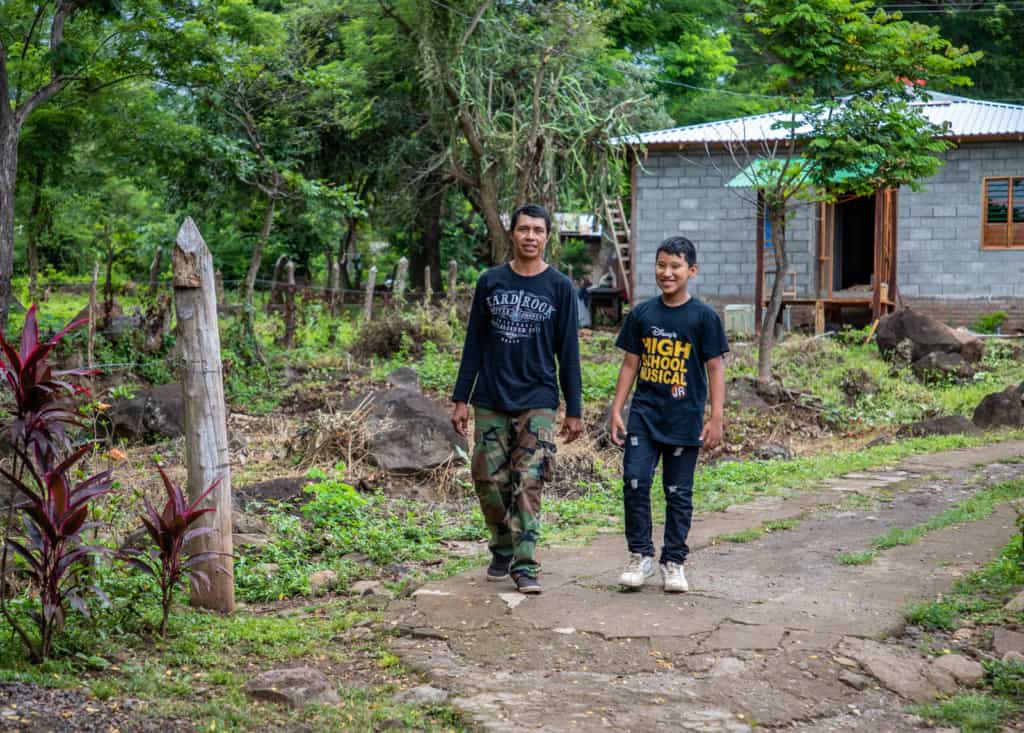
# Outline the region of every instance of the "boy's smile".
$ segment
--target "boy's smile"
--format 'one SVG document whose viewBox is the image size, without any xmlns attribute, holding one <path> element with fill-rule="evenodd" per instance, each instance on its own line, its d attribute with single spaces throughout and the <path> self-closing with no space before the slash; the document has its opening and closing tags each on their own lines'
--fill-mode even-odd
<svg viewBox="0 0 1024 733">
<path fill-rule="evenodd" d="M 664 297 L 667 301 L 682 302 L 686 300 L 688 295 L 687 288 L 689 280 L 697 274 L 698 269 L 697 265 L 690 266 L 682 255 L 672 255 L 665 252 L 659 252 L 656 261 L 656 282 Z"/>
</svg>

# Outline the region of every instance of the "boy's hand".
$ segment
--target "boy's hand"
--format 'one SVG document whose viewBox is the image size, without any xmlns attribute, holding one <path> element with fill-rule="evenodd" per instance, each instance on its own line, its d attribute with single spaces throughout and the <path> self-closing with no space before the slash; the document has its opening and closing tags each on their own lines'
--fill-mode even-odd
<svg viewBox="0 0 1024 733">
<path fill-rule="evenodd" d="M 721 442 L 723 430 L 722 418 L 713 418 L 706 422 L 700 437 L 703 443 L 703 449 L 711 449 L 717 446 Z"/>
<path fill-rule="evenodd" d="M 559 436 L 563 438 L 566 443 L 571 443 L 581 435 L 583 430 L 581 418 L 577 417 L 566 417 L 559 432 Z"/>
<path fill-rule="evenodd" d="M 620 411 L 613 410 L 609 422 L 609 426 L 612 442 L 616 445 L 620 447 L 624 445 L 624 441 L 627 431 Z"/>
<path fill-rule="evenodd" d="M 456 433 L 463 437 L 467 437 L 468 429 L 468 410 L 467 403 L 463 402 L 455 402 L 451 419 L 451 423 Z"/>
</svg>

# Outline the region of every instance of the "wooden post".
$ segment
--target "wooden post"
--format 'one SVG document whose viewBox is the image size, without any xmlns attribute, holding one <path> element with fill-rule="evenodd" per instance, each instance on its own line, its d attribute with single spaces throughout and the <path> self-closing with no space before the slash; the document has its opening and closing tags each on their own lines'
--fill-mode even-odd
<svg viewBox="0 0 1024 733">
<path fill-rule="evenodd" d="M 100 264 L 98 260 L 94 265 L 91 282 L 89 306 L 87 350 L 87 367 L 91 370 L 94 366 L 94 351 L 96 328 L 97 306 L 97 289 Z"/>
<path fill-rule="evenodd" d="M 369 322 L 372 317 L 373 298 L 377 273 L 377 266 L 372 266 L 369 271 L 367 279 L 365 295 L 363 318 L 365 322 Z"/>
<path fill-rule="evenodd" d="M 150 298 L 154 297 L 158 288 L 159 276 L 162 266 L 163 252 L 163 248 L 158 246 L 155 252 L 153 260 L 151 264 L 148 294 Z"/>
<path fill-rule="evenodd" d="M 336 314 L 341 311 L 341 306 L 345 300 L 339 292 L 340 282 L 340 265 L 337 261 L 333 261 L 331 266 L 330 279 L 329 304 L 329 313 Z"/>
<path fill-rule="evenodd" d="M 570 263 L 568 266 L 567 264 L 567 275 L 570 281 L 574 283 L 574 276 L 573 267 Z"/>
<path fill-rule="evenodd" d="M 204 514 L 193 526 L 212 527 L 214 531 L 193 539 L 188 548 L 190 553 L 215 552 L 224 554 L 198 567 L 209 577 L 209 585 L 193 589 L 191 599 L 193 605 L 225 613 L 231 613 L 235 607 L 233 578 L 231 485 L 220 345 L 211 254 L 193 220 L 189 216 L 181 226 L 172 255 L 173 276 L 177 319 L 177 339 L 184 362 L 182 379 L 184 406 L 188 493 L 193 500 L 219 478 L 219 483 L 203 504 L 216 508 L 215 512 Z"/>
<path fill-rule="evenodd" d="M 215 295 L 218 308 L 222 307 L 225 303 L 223 281 L 223 277 L 220 270 L 215 270 Z"/>
<path fill-rule="evenodd" d="M 399 304 L 404 304 L 409 262 L 407 258 L 403 256 L 397 263 L 397 269 L 394 287 L 394 295 L 395 301 Z"/>
<path fill-rule="evenodd" d="M 424 269 L 424 304 L 428 306 L 431 304 L 433 295 L 431 280 L 431 269 L 428 264 Z"/>
<path fill-rule="evenodd" d="M 283 348 L 288 349 L 293 348 L 296 325 L 296 297 L 295 266 L 293 261 L 288 260 L 285 267 L 285 274 L 287 285 L 285 293 L 284 312 L 285 330 L 282 339 L 282 344 Z"/>
<path fill-rule="evenodd" d="M 282 279 L 284 276 L 284 269 L 288 260 L 287 255 L 281 255 L 276 262 L 273 271 L 270 293 L 265 308 L 265 312 L 269 314 L 273 308 L 280 300 L 280 287 Z"/>
<path fill-rule="evenodd" d="M 447 297 L 450 304 L 454 304 L 456 300 L 457 286 L 458 266 L 456 260 L 452 259 L 449 263 L 448 272 L 448 290 Z"/>
</svg>

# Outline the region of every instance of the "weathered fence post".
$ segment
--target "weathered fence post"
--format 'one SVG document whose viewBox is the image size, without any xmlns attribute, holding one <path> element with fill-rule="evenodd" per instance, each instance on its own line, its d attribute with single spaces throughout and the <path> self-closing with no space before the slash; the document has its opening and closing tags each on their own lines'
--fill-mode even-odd
<svg viewBox="0 0 1024 733">
<path fill-rule="evenodd" d="M 431 269 L 428 264 L 424 269 L 424 304 L 428 306 L 431 304 L 433 294 L 431 282 Z"/>
<path fill-rule="evenodd" d="M 574 274 L 573 267 L 570 263 L 568 266 L 567 264 L 567 275 L 570 281 L 574 283 Z"/>
<path fill-rule="evenodd" d="M 448 289 L 447 298 L 450 304 L 456 303 L 457 286 L 458 266 L 456 260 L 452 259 L 449 263 L 448 270 Z"/>
<path fill-rule="evenodd" d="M 268 315 L 278 302 L 280 297 L 280 287 L 282 279 L 284 276 L 284 269 L 288 260 L 287 255 L 281 255 L 275 263 L 273 270 L 270 294 L 266 304 L 265 311 Z"/>
<path fill-rule="evenodd" d="M 407 258 L 403 256 L 399 260 L 397 264 L 397 269 L 394 287 L 394 298 L 397 304 L 404 304 L 409 262 Z"/>
<path fill-rule="evenodd" d="M 372 266 L 368 273 L 366 286 L 363 317 L 365 322 L 369 322 L 372 317 L 373 300 L 377 270 L 377 266 Z"/>
<path fill-rule="evenodd" d="M 160 271 L 162 267 L 163 254 L 164 252 L 163 248 L 158 246 L 155 252 L 153 260 L 150 267 L 148 294 L 150 298 L 154 297 L 158 289 L 159 277 Z"/>
<path fill-rule="evenodd" d="M 173 276 L 177 322 L 177 336 L 184 362 L 182 381 L 183 385 L 188 493 L 193 500 L 218 478 L 220 482 L 204 503 L 217 509 L 202 516 L 195 526 L 212 527 L 213 531 L 193 539 L 188 549 L 191 553 L 210 552 L 225 553 L 199 566 L 209 579 L 209 587 L 193 588 L 191 604 L 225 613 L 231 613 L 235 607 L 232 552 L 232 518 L 231 487 L 221 355 L 211 254 L 193 220 L 189 216 L 181 226 L 172 255 Z"/>
<path fill-rule="evenodd" d="M 223 281 L 223 277 L 221 272 L 219 269 L 215 271 L 215 295 L 218 308 L 222 308 L 225 304 Z"/>
<path fill-rule="evenodd" d="M 343 305 L 344 300 L 343 296 L 339 293 L 340 283 L 340 275 L 341 271 L 339 262 L 335 261 L 331 264 L 330 281 L 329 304 L 329 312 L 334 315 L 341 311 L 341 305 Z"/>
<path fill-rule="evenodd" d="M 285 330 L 282 339 L 282 344 L 283 348 L 288 349 L 293 348 L 296 325 L 296 298 L 297 292 L 295 278 L 295 263 L 289 259 L 285 267 L 285 274 L 287 285 L 285 293 L 284 308 L 284 312 Z"/>
<path fill-rule="evenodd" d="M 97 291 L 100 262 L 96 261 L 93 270 L 90 289 L 87 348 L 87 367 L 91 370 L 94 366 L 94 351 L 96 328 L 97 304 Z"/>
</svg>

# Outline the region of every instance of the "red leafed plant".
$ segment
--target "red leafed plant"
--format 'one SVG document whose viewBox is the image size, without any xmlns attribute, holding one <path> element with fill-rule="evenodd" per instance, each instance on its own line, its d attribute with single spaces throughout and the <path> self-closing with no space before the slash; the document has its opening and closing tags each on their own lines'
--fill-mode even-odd
<svg viewBox="0 0 1024 733">
<path fill-rule="evenodd" d="M 209 575 L 195 567 L 225 553 L 211 551 L 187 554 L 184 549 L 193 539 L 213 532 L 211 527 L 189 528 L 200 516 L 215 511 L 214 507 L 200 508 L 198 507 L 222 480 L 217 479 L 190 504 L 182 491 L 157 464 L 168 499 L 162 510 L 158 512 L 150 500 L 145 496 L 146 513 L 140 517 L 154 546 L 148 550 L 122 549 L 119 554 L 127 562 L 139 571 L 156 579 L 161 591 L 162 617 L 160 629 L 161 638 L 166 636 L 166 628 L 175 588 L 187 579 L 195 587 L 210 587 Z"/>
<path fill-rule="evenodd" d="M 35 445 L 35 461 L 21 453 L 22 464 L 30 473 L 34 486 L 30 486 L 6 470 L 0 472 L 26 499 L 17 506 L 23 518 L 26 540 L 20 541 L 8 536 L 6 546 L 26 562 L 30 579 L 39 592 L 40 610 L 31 613 L 38 627 L 39 638 L 37 643 L 16 623 L 12 624 L 27 646 L 32 659 L 40 661 L 50 656 L 54 634 L 63 627 L 66 603 L 87 615 L 87 608 L 81 596 L 80 571 L 86 567 L 89 555 L 106 552 L 106 548 L 82 544 L 82 533 L 96 525 L 86 522 L 90 501 L 113 490 L 110 471 L 104 471 L 75 484 L 68 476 L 72 468 L 89 450 L 87 446 L 78 449 L 53 469 L 45 469 L 42 447 Z"/>
<path fill-rule="evenodd" d="M 109 474 L 101 474 L 71 487 L 65 473 L 87 450 L 83 448 L 58 465 L 58 455 L 71 449 L 65 426 L 80 424 L 81 415 L 75 398 L 89 391 L 65 378 L 88 376 L 89 370 L 54 371 L 49 359 L 50 353 L 66 335 L 83 324 L 85 320 L 74 322 L 46 341 L 40 341 L 35 304 L 27 313 L 17 350 L 0 333 L 0 384 L 10 391 L 9 418 L 0 431 L 14 448 L 15 460 L 9 473 L 4 474 L 16 489 L 27 496 L 27 501 L 18 504 L 11 498 L 4 523 L 4 539 L 0 553 L 0 612 L 25 642 L 32 657 L 37 659 L 49 656 L 53 633 L 62 626 L 65 601 L 84 608 L 74 580 L 81 563 L 95 548 L 82 548 L 79 543 L 89 500 L 110 490 Z M 8 549 L 25 558 L 41 598 L 42 610 L 35 618 L 40 630 L 39 644 L 34 643 L 6 607 Z M 21 543 L 11 538 L 16 508 L 22 515 L 27 537 Z M 26 470 L 30 471 L 38 489 L 31 489 L 23 481 Z"/>
<path fill-rule="evenodd" d="M 72 323 L 46 341 L 40 343 L 35 304 L 27 311 L 18 350 L 0 334 L 0 346 L 4 354 L 0 362 L 0 370 L 11 392 L 13 407 L 7 430 L 11 444 L 27 453 L 31 444 L 39 445 L 43 450 L 43 458 L 50 459 L 56 449 L 68 445 L 64 425 L 80 423 L 81 415 L 73 397 L 88 391 L 80 385 L 69 382 L 62 378 L 87 376 L 93 372 L 85 370 L 54 371 L 48 359 L 50 352 L 67 335 L 88 321 L 83 319 Z"/>
</svg>

